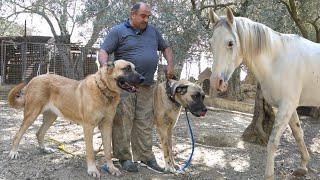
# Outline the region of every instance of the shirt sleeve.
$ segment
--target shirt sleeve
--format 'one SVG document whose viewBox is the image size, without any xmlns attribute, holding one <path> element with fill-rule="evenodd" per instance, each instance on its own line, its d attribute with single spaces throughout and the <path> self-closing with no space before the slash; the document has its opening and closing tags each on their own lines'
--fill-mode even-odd
<svg viewBox="0 0 320 180">
<path fill-rule="evenodd" d="M 165 49 L 169 46 L 168 45 L 164 39 L 163 38 L 159 31 L 155 29 L 158 41 L 158 51 L 166 50 Z"/>
<path fill-rule="evenodd" d="M 109 54 L 113 53 L 117 48 L 119 43 L 118 32 L 116 28 L 112 28 L 111 30 L 105 37 L 102 44 L 101 43 L 100 49 L 103 49 L 104 50 Z"/>
</svg>

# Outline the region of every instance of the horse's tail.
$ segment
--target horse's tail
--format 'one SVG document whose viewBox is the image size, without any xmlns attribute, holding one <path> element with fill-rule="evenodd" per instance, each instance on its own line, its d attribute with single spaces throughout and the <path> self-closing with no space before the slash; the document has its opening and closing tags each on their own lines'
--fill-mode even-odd
<svg viewBox="0 0 320 180">
<path fill-rule="evenodd" d="M 25 103 L 25 96 L 24 94 L 20 92 L 26 85 L 26 83 L 22 82 L 24 83 L 21 83 L 16 86 L 12 89 L 10 91 L 8 95 L 8 102 L 11 107 L 16 109 L 23 108 Z"/>
</svg>

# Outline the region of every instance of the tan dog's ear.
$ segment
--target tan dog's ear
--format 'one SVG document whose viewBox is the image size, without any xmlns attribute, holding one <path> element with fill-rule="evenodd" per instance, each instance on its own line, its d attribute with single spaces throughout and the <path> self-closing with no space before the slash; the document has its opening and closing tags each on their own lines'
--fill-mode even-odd
<svg viewBox="0 0 320 180">
<path fill-rule="evenodd" d="M 107 67 L 108 71 L 109 69 L 113 69 L 115 65 L 114 62 L 115 61 L 108 61 L 107 63 Z"/>
<path fill-rule="evenodd" d="M 115 66 L 114 61 L 108 61 L 107 64 L 107 71 L 109 75 L 112 74 L 113 70 Z"/>
</svg>

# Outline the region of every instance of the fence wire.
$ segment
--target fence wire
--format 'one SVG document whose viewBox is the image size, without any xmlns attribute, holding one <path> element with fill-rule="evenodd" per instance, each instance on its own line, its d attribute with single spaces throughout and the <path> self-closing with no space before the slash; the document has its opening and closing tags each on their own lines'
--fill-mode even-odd
<svg viewBox="0 0 320 180">
<path fill-rule="evenodd" d="M 88 75 L 97 72 L 97 53 L 98 49 L 94 48 L 86 48 L 82 46 L 71 44 L 58 44 L 40 43 L 22 42 L 2 41 L 0 55 L 1 59 L 0 68 L 0 80 L 1 84 L 16 84 L 23 81 L 27 82 L 37 75 L 48 73 L 52 73 L 74 79 L 82 79 Z"/>
</svg>

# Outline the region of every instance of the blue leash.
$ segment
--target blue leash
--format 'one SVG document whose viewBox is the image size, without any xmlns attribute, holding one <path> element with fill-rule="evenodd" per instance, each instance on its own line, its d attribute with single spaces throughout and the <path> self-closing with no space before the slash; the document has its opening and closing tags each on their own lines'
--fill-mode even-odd
<svg viewBox="0 0 320 180">
<path fill-rule="evenodd" d="M 185 107 L 185 111 L 188 125 L 189 129 L 192 142 L 192 151 L 190 155 L 188 160 L 186 161 L 184 166 L 177 171 L 179 173 L 184 173 L 189 166 L 191 165 L 191 161 L 193 156 L 195 145 L 194 137 L 193 134 L 192 130 L 188 116 L 187 110 Z"/>
<path fill-rule="evenodd" d="M 183 167 L 182 167 L 176 172 L 179 173 L 184 173 L 189 166 L 191 165 L 191 161 L 193 156 L 195 145 L 195 143 L 192 129 L 190 123 L 186 107 L 185 110 L 185 111 L 188 125 L 189 129 L 192 142 L 192 151 L 188 159 L 185 163 Z M 107 164 L 105 164 L 102 166 L 102 170 L 106 172 L 109 172 L 109 168 L 108 168 Z"/>
</svg>

